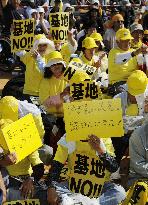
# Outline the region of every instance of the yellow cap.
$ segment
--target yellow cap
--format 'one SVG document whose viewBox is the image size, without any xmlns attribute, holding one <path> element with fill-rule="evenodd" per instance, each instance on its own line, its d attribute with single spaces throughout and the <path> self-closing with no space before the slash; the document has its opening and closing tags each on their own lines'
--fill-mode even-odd
<svg viewBox="0 0 148 205">
<path fill-rule="evenodd" d="M 51 52 L 48 56 L 48 60 L 60 59 L 63 60 L 63 58 L 60 52 L 58 51 L 55 51 Z"/>
<path fill-rule="evenodd" d="M 117 14 L 112 17 L 112 22 L 120 21 L 124 21 L 124 19 L 122 15 L 121 14 Z"/>
<path fill-rule="evenodd" d="M 148 34 L 148 30 L 146 30 L 145 29 L 144 34 Z"/>
<path fill-rule="evenodd" d="M 116 40 L 119 40 L 117 41 L 122 40 L 130 40 L 134 39 L 131 35 L 130 31 L 128 30 L 130 29 L 123 28 L 119 29 L 116 33 Z"/>
<path fill-rule="evenodd" d="M 101 41 L 99 42 L 103 41 L 103 39 L 100 33 L 93 33 L 89 36 L 92 38 L 96 41 Z"/>
<path fill-rule="evenodd" d="M 18 119 L 18 100 L 15 98 L 11 96 L 7 96 L 3 97 L 0 101 L 0 119 L 9 119 L 13 121 L 19 120 Z"/>
<path fill-rule="evenodd" d="M 70 80 L 70 84 L 77 83 L 75 84 L 82 82 L 84 82 L 84 80 L 89 79 L 90 79 L 89 75 L 85 72 L 83 71 L 77 70 Z"/>
<path fill-rule="evenodd" d="M 47 62 L 46 67 L 52 67 L 50 66 L 55 65 L 59 63 L 63 64 L 64 67 L 66 67 L 66 63 L 64 61 L 62 56 L 60 52 L 56 51 L 51 51 L 53 52 L 49 53 L 48 58 L 48 64 Z"/>
<path fill-rule="evenodd" d="M 71 61 L 71 62 L 82 63 L 82 60 L 79 58 L 73 58 Z"/>
<path fill-rule="evenodd" d="M 90 37 L 86 37 L 83 41 L 82 43 L 82 47 L 87 49 L 96 48 L 98 47 L 96 44 L 94 39 Z"/>
<path fill-rule="evenodd" d="M 134 96 L 139 95 L 145 92 L 148 82 L 146 74 L 143 71 L 137 70 L 133 72 L 129 77 L 127 81 L 128 91 L 130 94 Z"/>
<path fill-rule="evenodd" d="M 34 38 L 35 42 L 37 40 L 43 39 L 41 38 L 46 38 L 45 34 L 37 34 L 39 35 L 35 35 L 35 40 Z"/>
</svg>

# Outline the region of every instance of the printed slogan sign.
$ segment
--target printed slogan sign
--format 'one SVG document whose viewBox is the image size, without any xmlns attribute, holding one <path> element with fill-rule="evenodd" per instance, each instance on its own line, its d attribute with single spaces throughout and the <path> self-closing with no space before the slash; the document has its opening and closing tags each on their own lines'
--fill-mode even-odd
<svg viewBox="0 0 148 205">
<path fill-rule="evenodd" d="M 92 78 L 94 73 L 95 73 L 97 68 L 86 64 L 76 62 L 72 61 L 71 61 L 68 66 L 65 72 L 64 73 L 64 78 L 68 81 L 72 78 L 76 71 L 79 70 L 86 72 L 90 77 L 91 78 Z"/>
<path fill-rule="evenodd" d="M 64 118 L 65 122 L 66 134 L 67 141 L 73 141 L 86 140 L 90 134 L 94 134 L 99 137 L 118 137 L 123 136 L 124 132 L 123 127 L 122 113 L 121 104 L 121 100 L 119 99 L 106 99 L 104 100 L 83 101 L 79 102 L 64 103 Z"/>
<path fill-rule="evenodd" d="M 69 182 L 69 187 L 71 191 L 76 193 L 80 193 L 85 196 L 92 198 L 93 197 L 99 197 L 100 194 L 105 181 L 106 171 L 104 163 L 100 160 L 96 154 L 91 154 L 93 153 L 93 149 L 92 152 L 88 154 L 87 152 L 79 152 L 75 153 L 73 160 L 74 165 L 72 166 L 73 168 L 71 170 Z"/>
<path fill-rule="evenodd" d="M 87 79 L 83 81 L 85 82 L 76 83 L 72 83 L 70 86 L 70 93 L 71 97 L 75 100 L 84 100 L 97 99 L 101 98 L 101 91 L 99 87 L 96 82 L 94 82 L 89 79 L 87 80 Z"/>
<path fill-rule="evenodd" d="M 29 114 L 15 122 L 10 124 L 2 129 L 3 137 L 0 142 L 1 146 L 10 151 L 10 153 L 15 152 L 17 156 L 17 163 L 29 155 L 43 145 L 42 144 L 42 143 L 37 129 L 32 115 L 30 114 Z M 7 149 L 6 147 L 7 144 Z"/>
<path fill-rule="evenodd" d="M 11 34 L 11 38 L 10 36 L 11 42 L 11 52 L 15 52 L 23 50 L 29 50 L 33 47 L 34 35 L 34 19 L 27 19 L 23 20 L 13 20 L 13 32 Z"/>
<path fill-rule="evenodd" d="M 55 13 L 51 13 L 49 17 L 50 26 L 50 30 L 52 37 L 54 41 L 55 42 L 63 42 L 67 41 L 67 36 L 69 25 L 69 13 L 67 12 L 59 12 Z"/>
<path fill-rule="evenodd" d="M 22 200 L 12 201 L 4 203 L 4 205 L 40 205 L 40 203 L 38 199 L 31 199 L 27 200 Z"/>
</svg>

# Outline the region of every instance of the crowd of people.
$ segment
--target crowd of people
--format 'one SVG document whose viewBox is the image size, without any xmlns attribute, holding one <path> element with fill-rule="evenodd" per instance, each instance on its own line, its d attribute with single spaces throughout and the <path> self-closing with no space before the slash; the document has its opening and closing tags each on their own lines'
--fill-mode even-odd
<svg viewBox="0 0 148 205">
<path fill-rule="evenodd" d="M 31 113 L 43 144 L 44 145 L 18 163 L 16 153 L 6 151 L 1 146 L 0 155 L 0 204 L 13 201 L 31 199 L 39 199 L 41 205 L 65 205 L 78 204 L 74 202 L 71 204 L 70 198 L 82 197 L 81 202 L 85 201 L 85 195 L 90 200 L 87 204 L 106 205 L 126 205 L 133 204 L 146 205 L 148 202 L 148 142 L 147 138 L 148 130 L 148 123 L 147 119 L 148 105 L 148 1 L 143 2 L 143 7 L 135 9 L 133 2 L 127 0 L 123 0 L 121 7 L 117 7 L 110 10 L 104 9 L 98 0 L 92 0 L 89 4 L 89 11 L 75 16 L 75 11 L 70 2 L 66 2 L 59 0 L 54 0 L 50 2 L 47 0 L 1 0 L 1 11 L 0 15 L 1 25 L 1 36 L 5 35 L 9 37 L 13 29 L 13 20 L 29 19 L 33 18 L 35 23 L 34 34 L 34 44 L 30 51 L 22 50 L 15 53 L 25 65 L 25 81 L 22 93 L 9 92 L 2 96 L 0 100 L 0 130 L 30 113 Z M 68 142 L 65 128 L 63 103 L 71 103 L 77 101 L 81 104 L 81 100 L 94 100 L 95 91 L 91 86 L 92 99 L 83 99 L 80 85 L 86 81 L 95 82 L 99 94 L 96 95 L 95 100 L 116 99 L 120 97 L 121 101 L 124 129 L 124 134 L 122 137 L 114 136 L 105 139 L 103 136 L 97 136 L 93 133 L 88 136 L 87 140 L 81 140 L 77 141 L 77 137 Z M 58 12 L 69 12 L 69 26 L 66 42 L 54 42 L 50 30 L 51 26 L 49 20 L 50 14 Z M 73 62 L 76 65 L 85 64 L 94 69 L 93 74 L 91 77 L 85 72 L 78 69 L 70 79 L 66 79 L 65 74 L 69 64 Z M 38 99 L 38 105 L 32 104 L 31 97 Z M 64 168 L 67 172 L 62 180 L 61 173 Z M 73 85 L 77 86 L 74 94 L 70 91 Z M 0 131 L 0 146 L 3 137 Z"/>
</svg>

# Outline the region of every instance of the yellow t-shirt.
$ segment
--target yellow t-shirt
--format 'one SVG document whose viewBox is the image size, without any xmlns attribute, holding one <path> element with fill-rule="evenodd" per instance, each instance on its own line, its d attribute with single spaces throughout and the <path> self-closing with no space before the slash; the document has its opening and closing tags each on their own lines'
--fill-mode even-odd
<svg viewBox="0 0 148 205">
<path fill-rule="evenodd" d="M 66 43 L 62 45 L 61 50 L 60 52 L 63 58 L 63 59 L 66 63 L 68 66 L 68 62 L 69 64 L 71 54 L 72 54 L 69 48 L 68 43 Z"/>
<path fill-rule="evenodd" d="M 130 76 L 132 72 L 138 69 L 138 65 L 137 62 L 136 57 L 131 58 L 127 63 L 121 64 L 117 64 L 115 63 L 116 57 L 116 55 L 123 53 L 128 53 L 133 51 L 133 49 L 129 49 L 128 51 L 124 51 L 118 48 L 114 48 L 109 52 L 108 63 L 108 67 L 109 79 L 109 83 L 112 84 L 113 84 L 120 81 L 127 81 L 128 77 Z"/>
<path fill-rule="evenodd" d="M 49 97 L 57 95 L 61 93 L 62 93 L 65 88 L 67 83 L 62 76 L 60 79 L 58 79 L 53 76 L 49 79 L 45 78 L 41 81 L 40 85 L 39 94 L 39 99 L 41 104 L 43 104 L 44 101 Z M 58 115 L 63 115 L 63 106 L 61 106 L 61 107 L 57 109 L 55 106 L 52 106 L 47 110 L 49 114 L 50 113 L 60 116 Z"/>
<path fill-rule="evenodd" d="M 9 175 L 13 176 L 28 175 L 28 174 L 31 175 L 33 173 L 32 168 L 32 167 L 37 165 L 43 162 L 40 160 L 38 151 L 35 151 L 23 160 L 21 161 L 17 164 L 16 164 L 6 167 L 9 173 Z"/>
<path fill-rule="evenodd" d="M 30 52 L 28 52 L 23 56 L 22 55 L 21 60 L 26 66 L 25 77 L 25 81 L 23 93 L 26 94 L 37 96 L 39 96 L 39 87 L 40 83 L 43 78 L 43 73 L 41 72 L 40 71 L 36 62 L 34 58 L 32 56 L 31 58 Z M 47 61 L 44 55 L 43 59 L 43 61 L 44 59 L 47 64 L 46 60 Z"/>
<path fill-rule="evenodd" d="M 140 39 L 140 41 L 136 43 L 133 41 L 131 41 L 131 48 L 136 49 L 143 47 L 142 46 L 142 41 Z"/>
<path fill-rule="evenodd" d="M 96 155 L 96 151 L 92 149 L 88 143 L 89 142 L 79 142 L 81 141 L 76 142 L 72 142 L 66 143 L 66 138 L 62 137 L 64 138 L 59 141 L 57 151 L 55 155 L 54 160 L 58 161 L 63 164 L 64 164 L 67 159 L 68 159 L 68 172 L 70 187 L 71 187 L 73 183 L 72 182 L 74 179 L 79 181 L 78 184 L 81 183 L 81 186 L 77 185 L 80 187 L 79 191 L 77 190 L 76 192 L 79 192 L 85 195 L 87 195 L 87 186 L 86 184 L 85 190 L 86 191 L 82 190 L 82 186 L 85 184 L 85 180 L 94 185 L 94 186 L 98 186 L 99 183 L 100 185 L 100 190 L 101 192 L 101 187 L 104 183 L 105 181 L 109 181 L 110 176 L 110 172 L 106 170 L 99 158 L 100 157 Z M 103 138 L 103 141 L 106 147 L 109 154 L 114 155 L 114 151 L 111 140 L 110 138 Z M 80 158 L 79 157 L 80 155 L 82 156 L 82 160 L 84 156 L 86 160 L 84 165 L 82 161 L 80 163 L 82 162 L 82 167 L 83 165 L 85 166 L 86 164 L 86 168 L 81 167 L 76 161 L 76 157 Z M 98 163 L 99 168 L 94 170 L 99 174 L 92 173 L 93 165 L 97 165 L 92 163 Z M 93 195 L 94 191 L 91 191 L 90 197 L 96 197 L 100 194 L 96 192 Z M 74 171 L 74 170 L 80 168 L 82 168 L 84 173 L 82 173 Z M 75 167 L 78 165 L 78 168 Z M 81 192 L 85 191 L 84 192 L 84 193 Z"/>
<path fill-rule="evenodd" d="M 94 59 L 93 58 L 90 60 L 86 59 L 86 58 L 83 53 L 81 57 L 80 55 L 80 58 L 84 64 L 86 64 L 92 66 L 94 65 Z"/>
</svg>

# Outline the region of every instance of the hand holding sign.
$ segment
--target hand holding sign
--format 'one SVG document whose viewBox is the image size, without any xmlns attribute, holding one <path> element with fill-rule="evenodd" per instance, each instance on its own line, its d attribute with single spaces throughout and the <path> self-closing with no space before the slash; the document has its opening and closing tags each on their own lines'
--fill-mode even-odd
<svg viewBox="0 0 148 205">
<path fill-rule="evenodd" d="M 102 140 L 103 139 L 101 139 L 94 135 L 90 135 L 89 138 L 88 142 L 92 148 L 93 149 L 100 155 L 104 154 L 105 152 L 106 154 L 106 149 L 104 144 Z"/>
<path fill-rule="evenodd" d="M 9 153 L 11 154 L 6 154 L 2 160 L 0 161 L 0 165 L 4 166 L 4 167 L 12 165 L 16 163 L 17 159 L 17 158 L 15 153 Z"/>
</svg>

